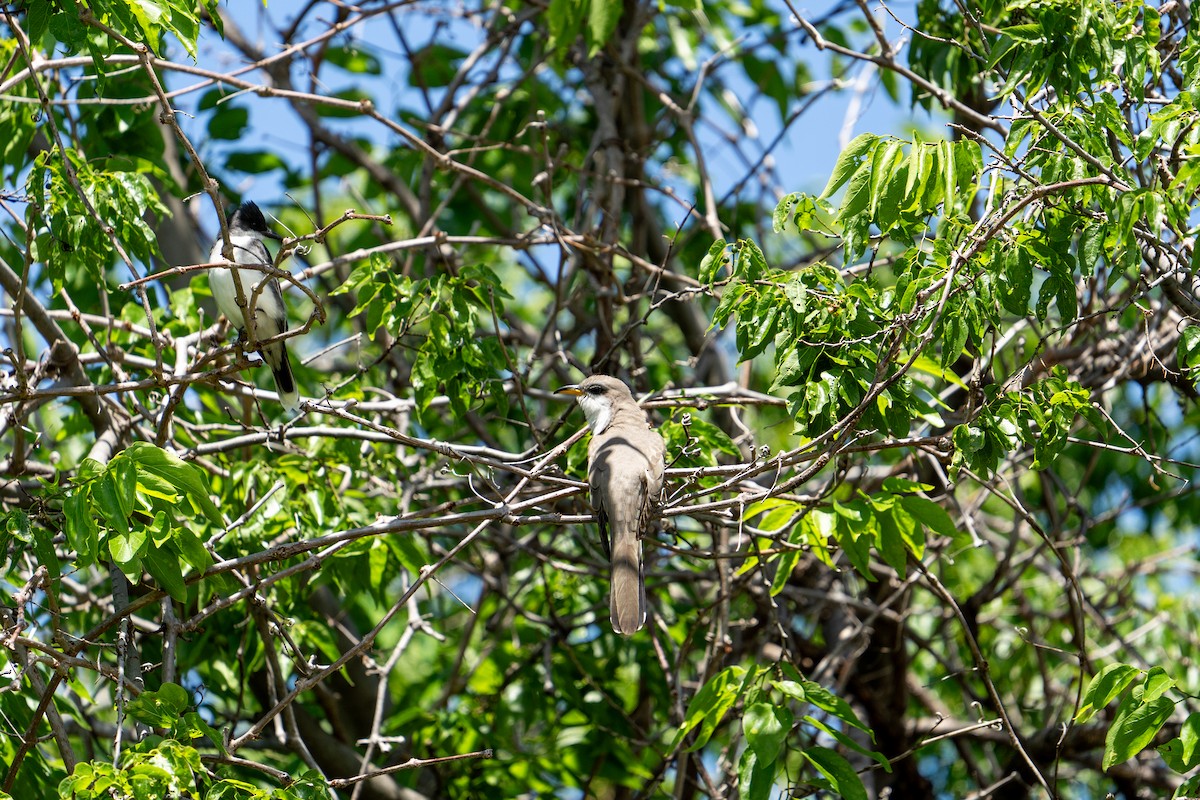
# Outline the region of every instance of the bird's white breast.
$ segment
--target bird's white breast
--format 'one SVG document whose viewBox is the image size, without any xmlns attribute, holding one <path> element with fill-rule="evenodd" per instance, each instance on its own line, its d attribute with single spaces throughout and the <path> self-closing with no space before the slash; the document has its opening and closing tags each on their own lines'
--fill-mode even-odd
<svg viewBox="0 0 1200 800">
<path fill-rule="evenodd" d="M 235 273 L 248 303 L 259 283 L 271 280 L 266 274 L 251 270 L 247 271 L 234 269 L 210 268 L 209 273 L 210 288 L 220 311 L 236 325 L 241 328 L 242 314 L 237 304 L 234 280 Z M 270 264 L 269 254 L 258 237 L 245 234 L 230 234 L 235 264 Z M 270 287 L 264 287 L 258 298 L 257 307 L 274 317 L 281 317 L 284 312 Z M 210 255 L 210 263 L 226 262 L 223 252 L 223 240 L 217 240 Z"/>
<path fill-rule="evenodd" d="M 606 429 L 612 418 L 612 403 L 608 398 L 598 397 L 585 393 L 579 396 L 578 402 L 584 413 L 588 424 L 593 435 L 599 435 Z"/>
</svg>

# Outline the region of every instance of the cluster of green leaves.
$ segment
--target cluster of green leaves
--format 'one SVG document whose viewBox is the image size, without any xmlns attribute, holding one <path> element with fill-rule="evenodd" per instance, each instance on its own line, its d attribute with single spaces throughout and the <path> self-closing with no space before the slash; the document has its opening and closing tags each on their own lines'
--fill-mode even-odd
<svg viewBox="0 0 1200 800">
<path fill-rule="evenodd" d="M 830 567 L 835 568 L 829 547 L 833 542 L 841 547 L 850 563 L 866 580 L 876 580 L 870 566 L 870 548 L 874 548 L 881 558 L 901 576 L 906 576 L 908 555 L 919 560 L 923 557 L 927 532 L 953 539 L 960 534 L 947 513 L 940 505 L 918 494 L 934 487 L 893 476 L 884 481 L 880 491 L 870 495 L 859 491 L 856 496 L 832 500 L 830 508 L 811 508 L 799 502 L 782 498 L 769 498 L 747 507 L 744 517 L 748 522 L 758 518 L 757 529 L 776 534 L 788 528 L 786 550 L 769 558 L 777 564 L 771 588 L 773 597 L 782 591 L 803 554 L 810 553 Z M 759 559 L 752 556 L 745 561 L 739 574 L 758 567 Z"/>
<path fill-rule="evenodd" d="M 1045 469 L 1060 455 L 1070 433 L 1084 419 L 1098 430 L 1105 430 L 1103 420 L 1093 405 L 1089 395 L 1078 383 L 1067 378 L 1061 369 L 1055 369 L 1050 377 L 1036 382 L 1025 390 L 1001 393 L 993 386 L 985 387 L 986 403 L 973 421 L 956 426 L 952 435 L 955 448 L 951 468 L 956 471 L 966 466 L 981 476 L 991 476 L 1006 455 L 1022 447 L 1032 447 L 1034 456 L 1031 466 L 1035 469 Z"/>
<path fill-rule="evenodd" d="M 63 504 L 65 533 L 80 568 L 111 558 L 134 584 L 140 582 L 144 569 L 173 598 L 183 603 L 189 598 L 182 571 L 185 565 L 200 573 L 214 562 L 196 531 L 198 515 L 215 527 L 223 526 L 220 512 L 210 498 L 204 473 L 196 466 L 184 462 L 173 454 L 146 442 L 136 442 L 110 460 L 107 466 L 87 458 L 71 478 L 71 485 Z M 39 560 L 57 575 L 59 561 L 51 548 L 48 552 L 38 551 Z"/>
<path fill-rule="evenodd" d="M 588 59 L 592 57 L 602 49 L 615 32 L 624 6 L 620 0 L 551 0 L 545 13 L 549 37 L 547 44 L 550 49 L 557 51 L 560 58 L 582 35 Z"/>
<path fill-rule="evenodd" d="M 185 742 L 206 737 L 223 756 L 227 754 L 221 737 L 195 710 L 189 710 L 189 700 L 187 692 L 181 685 L 167 682 L 161 685 L 158 690 L 144 691 L 129 703 L 127 711 L 131 717 L 159 729 L 165 729 L 169 738 Z"/>
<path fill-rule="evenodd" d="M 712 325 L 725 326 L 736 316 L 735 331 L 740 360 L 750 360 L 773 346 L 775 370 L 771 390 L 791 389 L 787 404 L 798 434 L 813 437 L 823 434 L 859 406 L 880 380 L 895 377 L 861 413 L 868 427 L 899 437 L 907 434 L 914 416 L 937 424 L 936 401 L 925 386 L 905 375 L 895 376 L 896 365 L 886 348 L 891 339 L 889 328 L 897 308 L 913 302 L 915 286 L 904 292 L 880 293 L 876 284 L 865 281 L 846 282 L 841 272 L 821 261 L 795 270 L 770 269 L 759 247 L 746 239 L 730 244 L 718 239 L 701 265 L 701 279 L 715 287 L 722 267 L 729 271 Z M 940 373 L 926 358 L 916 366 Z"/>
<path fill-rule="evenodd" d="M 486 391 L 504 414 L 508 402 L 499 375 L 510 367 L 496 328 L 504 307 L 503 301 L 511 298 L 497 275 L 485 265 L 466 265 L 456 275 L 442 273 L 415 280 L 397 271 L 386 255 L 374 254 L 368 262 L 356 268 L 334 294 L 354 292 L 358 302 L 351 315 L 364 315 L 364 329 L 371 334 L 382 328 L 398 339 L 413 338 L 411 384 L 419 413 L 427 410 L 434 397 L 445 394 L 456 417 L 465 416 Z"/>
<path fill-rule="evenodd" d="M 191 705 L 186 689 L 178 684 L 166 683 L 156 690 L 143 692 L 127 705 L 129 717 L 153 727 L 162 733 L 148 736 L 122 751 L 118 767 L 102 761 L 83 762 L 59 784 L 59 795 L 66 800 L 108 800 L 113 797 L 150 800 L 168 797 L 199 800 L 329 800 L 332 796 L 325 781 L 318 773 L 305 771 L 283 787 L 266 788 L 232 777 L 215 777 L 201 762 L 200 752 L 190 743 L 205 738 L 221 756 L 227 755 L 222 738 Z"/>
<path fill-rule="evenodd" d="M 219 23 L 218 0 L 202 0 L 198 3 L 187 0 L 155 0 L 151 2 L 130 2 L 126 0 L 97 0 L 88 4 L 86 14 L 66 3 L 68 10 L 64 10 L 53 0 L 29 0 L 24 28 L 33 42 L 40 44 L 48 33 L 57 42 L 66 45 L 71 54 L 87 49 L 98 64 L 115 43 L 106 36 L 100 36 L 93 22 L 116 31 L 131 41 L 145 45 L 156 54 L 163 55 L 168 35 L 175 37 L 193 59 L 197 56 L 196 45 L 201 29 L 201 14 Z"/>
<path fill-rule="evenodd" d="M 732 665 L 713 677 L 693 697 L 675 736 L 674 747 L 687 741 L 686 752 L 700 750 L 717 734 L 729 711 L 739 704 L 743 706 L 741 733 L 747 745 L 737 766 L 741 797 L 759 800 L 772 796 L 777 775 L 785 769 L 789 775 L 805 769 L 809 774 L 802 780 L 810 786 L 836 793 L 847 800 L 866 800 L 867 793 L 854 767 L 839 752 L 820 745 L 795 746 L 798 739 L 830 738 L 842 746 L 869 757 L 890 772 L 888 760 L 864 744 L 873 736 L 846 702 L 818 684 L 804 678 L 793 666 L 785 662 L 773 667 Z M 793 706 L 807 710 L 798 718 Z"/>
<path fill-rule="evenodd" d="M 1181 332 L 1180 345 L 1177 351 L 1177 362 L 1180 369 L 1186 372 L 1195 380 L 1200 374 L 1200 326 L 1190 325 Z"/>
<path fill-rule="evenodd" d="M 780 202 L 774 214 L 774 227 L 777 232 L 788 229 L 801 230 L 809 228 L 813 222 L 812 207 L 831 214 L 839 228 L 847 263 L 854 260 L 867 250 L 873 234 L 909 245 L 930 234 L 933 217 L 938 214 L 950 219 L 967 212 L 975 195 L 983 164 L 981 146 L 969 140 L 928 142 L 917 138 L 910 142 L 897 138 L 864 133 L 852 140 L 840 155 L 823 193 L 810 205 L 801 194 L 789 195 Z M 847 190 L 835 214 L 827 201 L 844 185 Z"/>
<path fill-rule="evenodd" d="M 992 69 L 1002 64 L 1007 72 L 1007 79 L 999 89 L 999 97 L 1008 97 L 1019 87 L 1029 95 L 1047 86 L 1069 96 L 1120 80 L 1134 92 L 1134 99 L 1142 101 L 1146 73 L 1159 73 L 1160 61 L 1156 48 L 1160 38 L 1160 15 L 1156 7 L 1143 3 L 1083 3 L 1062 0 L 1042 3 L 1017 2 L 981 4 L 1008 24 L 1000 29 L 988 55 L 987 68 Z"/>
<path fill-rule="evenodd" d="M 723 327 L 736 315 L 736 343 L 742 360 L 752 359 L 774 345 L 774 390 L 793 386 L 788 408 L 800 433 L 815 437 L 847 418 L 884 381 L 875 402 L 861 407 L 862 419 L 871 429 L 904 437 L 915 420 L 941 428 L 936 391 L 946 383 L 968 389 L 951 370 L 960 355 L 983 352 L 988 338 L 1012 318 L 1028 316 L 1035 284 L 1039 289 L 1034 311 L 1040 321 L 1048 318 L 1052 302 L 1064 323 L 1077 316 L 1075 273 L 1089 274 L 1109 242 L 1132 240 L 1132 219 L 1145 211 L 1144 203 L 1104 224 L 1074 210 L 1050 210 L 986 243 L 969 264 L 960 263 L 952 242 L 966 231 L 965 211 L 981 178 L 982 162 L 977 144 L 912 142 L 906 154 L 900 140 L 863 134 L 844 151 L 821 198 L 790 194 L 775 208 L 776 231 L 820 231 L 830 224 L 840 231 L 847 256 L 861 247 L 868 229 L 882 233 L 889 248 L 904 246 L 886 266 L 851 281 L 843 272 L 820 261 L 787 271 L 769 269 L 762 251 L 752 242 L 715 242 L 700 267 L 700 278 L 715 288 L 723 271 L 729 272 L 712 322 Z M 1033 445 L 1036 469 L 1048 465 L 1081 415 L 1095 421 L 1085 390 L 1060 374 L 1019 391 L 1002 393 L 989 386 L 979 417 L 955 428 L 956 466 L 968 465 L 981 474 L 991 475 L 1001 457 L 1021 445 Z M 932 216 L 940 209 L 944 219 L 941 234 L 925 247 L 915 246 L 914 237 L 921 229 L 932 234 Z M 927 333 L 925 351 L 911 355 L 911 333 Z M 1108 191 L 1080 186 L 1080 200 L 1101 198 Z M 844 185 L 847 189 L 836 211 L 824 199 Z M 896 375 L 906 358 L 910 370 Z"/>
<path fill-rule="evenodd" d="M 832 231 L 841 236 L 848 261 L 860 255 L 870 237 L 877 237 L 880 252 L 911 245 L 915 236 L 938 235 L 922 253 L 907 250 L 892 258 L 892 285 L 864 288 L 875 298 L 862 309 L 888 308 L 887 299 L 949 280 L 944 307 L 938 315 L 902 301 L 893 316 L 923 313 L 914 330 L 933 320 L 932 343 L 945 370 L 963 353 L 980 354 L 989 335 L 1032 313 L 1040 323 L 1052 319 L 1052 308 L 1064 328 L 1078 318 L 1077 283 L 1108 263 L 1107 284 L 1114 292 L 1137 277 L 1144 254 L 1144 231 L 1190 231 L 1200 173 L 1191 159 L 1198 150 L 1193 96 L 1185 90 L 1150 114 L 1148 128 L 1133 136 L 1112 93 L 1106 90 L 1078 104 L 1051 105 L 1042 118 L 1018 117 L 1002 152 L 1053 192 L 1053 202 L 1029 204 L 1030 212 L 1010 221 L 961 271 L 951 257 L 968 232 L 964 213 L 982 177 L 975 146 L 946 158 L 956 145 L 922 146 L 946 163 L 934 168 L 918 167 L 921 152 L 878 137 L 861 137 L 846 150 L 820 199 L 793 194 L 777 207 L 775 230 Z M 1142 4 L 979 2 L 983 23 L 1006 20 L 997 37 L 982 41 L 975 27 L 931 1 L 921 3 L 921 29 L 990 53 L 986 61 L 969 57 L 966 48 L 945 48 L 927 39 L 912 46 L 922 71 L 951 86 L 985 85 L 980 68 L 1004 67 L 1003 96 L 1051 87 L 1058 98 L 1072 98 L 1098 84 L 1128 83 L 1133 97 L 1140 100 L 1147 71 L 1158 70 L 1159 11 Z M 1063 453 L 1068 434 L 1083 421 L 1104 429 L 1086 390 L 1057 369 L 1050 376 L 1016 392 L 983 386 L 983 402 L 971 419 L 953 430 L 954 469 L 965 466 L 987 478 L 1007 454 L 1030 448 L 1033 469 L 1044 469 Z M 1161 670 L 1115 665 L 1094 680 L 1077 722 L 1084 723 L 1120 694 L 1123 699 L 1108 733 L 1103 767 L 1122 762 L 1146 747 L 1170 717 L 1177 703 L 1163 695 L 1173 684 Z M 1124 152 L 1140 164 L 1170 152 L 1176 180 L 1160 187 L 1116 190 L 1100 173 L 1103 168 L 1122 174 Z M 1200 716 L 1186 720 L 1178 737 L 1159 749 L 1172 768 L 1184 775 L 1200 765 Z M 805 546 L 832 538 L 831 514 L 807 512 L 788 541 Z M 1194 372 L 1200 365 L 1200 332 L 1187 327 L 1180 338 L 1179 366 Z M 1012 200 L 1032 187 L 1000 178 L 983 214 L 991 213 L 993 199 Z M 789 524 L 798 511 L 781 505 L 761 509 L 760 527 Z M 844 536 L 841 541 L 851 563 L 865 562 L 866 552 Z M 749 323 L 738 349 L 753 354 L 760 341 Z M 877 541 L 880 553 L 893 567 L 904 551 Z M 824 201 L 841 185 L 848 187 L 836 214 Z M 856 530 L 864 507 L 875 513 L 874 497 L 857 500 Z M 765 320 L 770 309 L 742 306 L 751 319 Z M 1176 796 L 1194 795 L 1200 780 L 1193 776 Z M 1116 76 L 1113 64 L 1137 63 L 1131 74 Z M 1196 58 L 1187 61 L 1185 81 L 1194 82 Z M 940 203 L 942 219 L 936 230 L 930 217 Z M 930 185 L 928 175 L 945 174 L 941 187 Z M 1017 365 L 1030 355 L 1016 350 Z M 994 363 L 997 382 L 1007 378 Z"/>
<path fill-rule="evenodd" d="M 1070 1 L 1032 2 L 1025 0 L 975 0 L 970 20 L 947 10 L 944 0 L 922 0 L 917 4 L 916 27 L 927 35 L 913 38 L 909 61 L 918 74 L 940 86 L 953 88 L 959 96 L 978 95 L 988 73 L 996 74 L 995 88 L 989 90 L 989 102 L 1010 97 L 1019 90 L 1028 97 L 1049 86 L 1062 97 L 1096 96 L 1095 88 L 1116 84 L 1127 85 L 1135 99 L 1142 100 L 1147 75 L 1159 72 L 1161 59 L 1156 47 L 1161 37 L 1160 11 L 1149 3 L 1118 3 Z M 913 101 L 930 111 L 938 103 L 933 95 L 913 85 Z M 945 47 L 948 40 L 960 46 Z"/>
<path fill-rule="evenodd" d="M 721 428 L 688 412 L 675 411 L 658 429 L 663 438 L 674 467 L 698 467 L 715 466 L 722 455 L 734 461 L 741 460 L 741 454 L 735 443 Z"/>
<path fill-rule="evenodd" d="M 966 216 L 984 176 L 980 147 L 972 142 L 912 142 L 906 155 L 900 140 L 863 133 L 841 155 L 824 193 L 815 199 L 798 193 L 785 197 L 775 209 L 775 231 L 821 232 L 831 224 L 841 237 L 847 261 L 861 253 L 867 235 L 879 236 L 879 248 L 890 252 L 891 285 L 857 281 L 858 292 L 871 300 L 864 310 L 890 312 L 881 322 L 913 314 L 937 326 L 929 348 L 939 353 L 942 367 L 950 366 L 969 344 L 977 353 L 987 332 L 998 328 L 1009 316 L 1026 317 L 1035 284 L 1039 289 L 1034 311 L 1039 320 L 1047 319 L 1052 301 L 1062 322 L 1072 322 L 1077 314 L 1075 273 L 1090 275 L 1105 253 L 1139 254 L 1132 227 L 1156 202 L 1153 196 L 1129 196 L 1123 210 L 1106 217 L 1081 210 L 1083 206 L 1113 198 L 1109 188 L 1086 183 L 1069 188 L 1077 203 L 1046 208 L 1030 219 L 1016 222 L 985 245 L 964 270 L 955 247 L 975 224 Z M 1082 162 L 1045 141 L 1051 135 L 1043 129 L 1017 123 L 1008 142 L 1010 151 L 1028 144 L 1033 153 L 1028 162 L 1050 180 L 1085 181 L 1095 174 L 1079 168 Z M 949 281 L 943 308 L 922 301 L 927 292 Z M 836 210 L 829 205 L 828 198 L 843 185 L 847 188 Z M 914 246 L 918 237 L 932 237 L 925 247 Z M 936 213 L 941 213 L 940 227 L 934 227 Z"/>
<path fill-rule="evenodd" d="M 923 557 L 927 531 L 952 539 L 958 535 L 957 530 L 944 509 L 932 501 L 917 495 L 915 491 L 930 491 L 933 487 L 896 477 L 884 480 L 881 490 L 871 495 L 863 494 L 844 503 L 833 501 L 833 509 L 837 519 L 835 534 L 850 562 L 863 577 L 872 580 L 868 549 L 873 546 L 886 563 L 903 576 L 907 573 L 906 563 L 909 554 L 918 561 Z"/>
<path fill-rule="evenodd" d="M 1177 684 L 1160 665 L 1146 670 L 1123 663 L 1114 663 L 1103 668 L 1091 679 L 1084 695 L 1082 704 L 1074 719 L 1075 724 L 1086 724 L 1119 697 L 1120 701 L 1106 735 L 1102 765 L 1105 770 L 1128 760 L 1146 748 L 1172 716 L 1179 702 L 1167 695 Z M 1181 725 L 1177 736 L 1157 748 L 1168 766 L 1179 774 L 1187 774 L 1200 766 L 1200 713 L 1191 713 Z M 1194 796 L 1200 788 L 1200 774 L 1196 774 L 1180 785 L 1173 796 L 1181 798 Z"/>
<path fill-rule="evenodd" d="M 242 449 L 217 458 L 220 468 L 210 482 L 222 509 L 256 509 L 220 540 L 221 554 L 232 557 L 260 551 L 265 543 L 295 536 L 295 530 L 344 530 L 364 526 L 377 519 L 377 507 L 365 482 L 344 483 L 346 475 L 395 475 L 404 472 L 394 446 L 383 442 L 369 448 L 350 438 L 331 438 L 313 442 L 303 453 L 280 454 L 269 460 L 247 460 Z M 406 533 L 388 536 L 370 536 L 348 543 L 311 578 L 277 581 L 261 589 L 261 595 L 280 607 L 293 607 L 313 586 L 330 585 L 336 594 L 367 606 L 395 601 L 395 579 L 402 574 L 417 575 L 431 560 L 420 536 Z M 313 646 L 333 661 L 340 655 L 330 629 L 296 614 L 293 637 Z M 226 674 L 209 674 L 216 665 L 201 663 L 194 665 L 208 685 L 226 685 L 236 693 L 237 681 Z"/>
<path fill-rule="evenodd" d="M 1038 214 L 1012 222 L 1003 239 L 992 242 L 1018 253 L 1049 274 L 1053 287 L 1042 287 L 1042 297 L 1072 279 L 1076 270 L 1089 278 L 1105 262 L 1114 268 L 1110 279 L 1135 274 L 1142 255 L 1135 227 L 1147 222 L 1157 231 L 1169 225 L 1186 224 L 1186 205 L 1161 190 L 1136 188 L 1120 192 L 1106 185 L 1097 168 L 1060 141 L 1064 133 L 1092 153 L 1095 162 L 1112 171 L 1120 169 L 1111 156 L 1109 134 L 1125 148 L 1136 145 L 1127 127 L 1122 127 L 1120 111 L 1111 95 L 1103 95 L 1089 106 L 1074 110 L 1051 110 L 1044 118 L 1058 130 L 1053 131 L 1029 117 L 1015 121 L 1003 149 L 1008 158 L 1021 157 L 1027 168 L 1036 169 L 1043 185 L 1058 186 L 1059 202 L 1037 206 Z M 1145 137 L 1138 137 L 1136 147 L 1144 158 L 1157 144 Z M 1074 306 L 1059 306 L 1059 313 L 1065 323 L 1074 320 Z M 1045 316 L 1046 299 L 1038 299 L 1038 316 Z M 1107 136 L 1097 136 L 1097 128 L 1106 132 Z"/>
<path fill-rule="evenodd" d="M 175 740 L 151 736 L 123 750 L 119 766 L 101 761 L 80 762 L 72 774 L 63 780 L 58 788 L 61 800 L 111 800 L 116 797 L 134 800 L 160 800 L 165 797 L 182 800 L 329 800 L 333 797 L 318 772 L 304 772 L 287 786 L 265 789 L 239 779 L 225 778 L 215 780 L 203 765 L 198 750 Z"/>
<path fill-rule="evenodd" d="M 836 569 L 830 544 L 837 535 L 838 517 L 828 510 L 809 507 L 796 501 L 776 497 L 758 501 L 744 509 L 743 518 L 761 531 L 780 536 L 786 528 L 786 542 L 782 551 L 767 560 L 776 562 L 775 572 L 770 591 L 774 597 L 783 590 L 803 555 L 812 555 L 830 569 Z M 738 575 L 759 567 L 762 559 L 757 555 L 752 555 L 744 561 Z"/>
<path fill-rule="evenodd" d="M 10 100 L 0 104 L 0 178 L 6 185 L 12 182 L 26 162 L 26 154 L 36 132 L 34 105 Z M 0 59 L 9 64 L 17 55 L 17 43 L 13 38 L 0 39 Z M 25 82 L 8 90 L 15 99 L 21 97 L 32 99 L 36 97 L 36 90 Z"/>
<path fill-rule="evenodd" d="M 1181 91 L 1151 107 L 1148 127 L 1132 131 L 1117 97 L 1107 87 L 1122 85 L 1132 101 L 1142 103 L 1147 79 L 1161 70 L 1157 47 L 1163 31 L 1158 9 L 1146 3 L 1060 2 L 1034 3 L 1006 0 L 979 2 L 976 24 L 966 24 L 958 14 L 946 14 L 938 0 L 923 0 L 918 7 L 918 26 L 934 37 L 944 36 L 963 43 L 963 48 L 939 47 L 933 38 L 913 43 L 912 64 L 919 73 L 951 87 L 998 85 L 1000 89 L 987 103 L 1033 95 L 1048 87 L 1057 99 L 1041 111 L 1041 118 L 1021 114 L 1012 122 L 1002 153 L 1043 186 L 1097 179 L 1103 171 L 1119 180 L 1131 170 L 1124 154 L 1133 154 L 1135 164 L 1145 164 L 1154 152 L 1171 153 L 1172 185 L 1151 187 L 1131 175 L 1120 191 L 1109 185 L 1073 186 L 1056 194 L 1064 200 L 1038 208 L 1033 217 L 1016 221 L 1001 243 L 1013 261 L 1023 258 L 1049 272 L 1055 287 L 1041 289 L 1065 301 L 1075 268 L 1090 276 L 1102 258 L 1134 280 L 1142 252 L 1133 228 L 1142 223 L 1149 231 L 1188 230 L 1189 187 L 1196 186 L 1195 167 L 1189 158 L 1200 138 L 1191 90 Z M 1180 65 L 1185 88 L 1197 85 L 1198 32 L 1189 31 Z M 1073 320 L 1073 312 L 1061 305 L 1063 321 Z M 1026 241 L 1046 245 L 1037 249 L 1026 247 Z M 928 105 L 928 94 L 914 98 Z M 1039 300 L 1040 315 L 1046 300 Z"/>
<path fill-rule="evenodd" d="M 162 216 L 166 209 L 146 174 L 99 169 L 69 149 L 63 152 L 47 151 L 39 154 L 27 181 L 27 193 L 32 201 L 28 208 L 27 221 L 32 229 L 46 231 L 37 237 L 34 260 L 45 261 L 56 292 L 61 289 L 68 274 L 102 285 L 105 281 L 105 271 L 118 257 L 117 241 L 127 253 L 145 263 L 159 253 L 156 235 L 144 218 L 149 211 Z M 73 186 L 79 185 L 87 204 Z"/>
</svg>

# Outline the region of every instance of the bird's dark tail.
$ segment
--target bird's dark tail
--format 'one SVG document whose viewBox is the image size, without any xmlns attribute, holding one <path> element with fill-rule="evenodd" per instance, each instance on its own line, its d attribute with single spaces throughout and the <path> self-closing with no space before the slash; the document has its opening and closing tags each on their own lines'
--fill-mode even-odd
<svg viewBox="0 0 1200 800">
<path fill-rule="evenodd" d="M 284 344 L 281 342 L 264 348 L 264 357 L 271 369 L 281 404 L 289 411 L 296 411 L 299 406 L 299 394 L 291 367 L 289 354 Z"/>
</svg>

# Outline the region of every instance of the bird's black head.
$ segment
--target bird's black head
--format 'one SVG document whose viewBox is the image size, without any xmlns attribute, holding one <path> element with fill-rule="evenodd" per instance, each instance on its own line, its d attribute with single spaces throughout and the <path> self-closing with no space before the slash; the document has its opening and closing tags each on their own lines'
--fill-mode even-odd
<svg viewBox="0 0 1200 800">
<path fill-rule="evenodd" d="M 282 240 L 281 236 L 270 230 L 262 212 L 254 202 L 246 201 L 233 214 L 230 220 L 230 229 L 250 231 L 277 240 Z"/>
</svg>

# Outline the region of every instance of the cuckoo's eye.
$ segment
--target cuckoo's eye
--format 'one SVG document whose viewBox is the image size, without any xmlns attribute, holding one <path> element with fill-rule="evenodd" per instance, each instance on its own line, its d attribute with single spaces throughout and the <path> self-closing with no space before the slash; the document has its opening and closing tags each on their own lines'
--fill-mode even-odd
<svg viewBox="0 0 1200 800">
<path fill-rule="evenodd" d="M 587 387 L 586 391 L 590 394 L 594 396 L 598 396 L 604 394 L 605 390 L 605 387 L 601 385 L 594 385 Z"/>
</svg>

